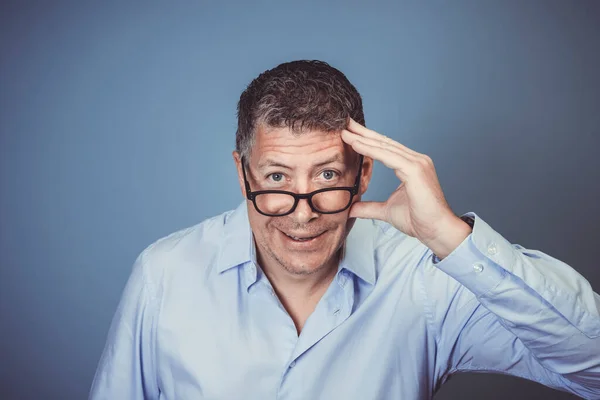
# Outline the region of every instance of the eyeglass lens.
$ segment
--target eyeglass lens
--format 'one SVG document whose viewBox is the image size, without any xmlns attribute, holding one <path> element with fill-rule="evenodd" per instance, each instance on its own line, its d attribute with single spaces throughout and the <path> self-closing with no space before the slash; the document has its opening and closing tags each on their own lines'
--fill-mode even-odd
<svg viewBox="0 0 600 400">
<path fill-rule="evenodd" d="M 351 195 L 350 191 L 344 189 L 342 190 L 336 190 L 320 192 L 312 196 L 312 204 L 318 211 L 325 212 L 333 212 L 340 211 L 347 207 L 351 200 Z M 286 214 L 293 208 L 295 200 L 294 197 L 287 194 L 275 193 L 269 193 L 265 194 L 257 194 L 255 200 L 257 208 L 262 212 L 269 214 Z"/>
</svg>

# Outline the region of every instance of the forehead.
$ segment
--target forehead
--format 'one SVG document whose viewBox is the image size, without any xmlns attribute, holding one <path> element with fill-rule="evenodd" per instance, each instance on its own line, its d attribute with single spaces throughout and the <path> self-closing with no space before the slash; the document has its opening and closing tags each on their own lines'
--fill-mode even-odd
<svg viewBox="0 0 600 400">
<path fill-rule="evenodd" d="M 337 154 L 341 154 L 344 161 L 348 162 L 351 160 L 353 151 L 341 138 L 341 132 L 330 132 L 314 130 L 310 131 L 304 131 L 300 133 L 293 133 L 290 128 L 285 127 L 281 128 L 277 128 L 258 126 L 256 133 L 255 142 L 252 151 L 252 158 L 258 160 L 267 157 L 278 157 L 290 160 L 299 159 L 306 161 L 316 160 Z"/>
</svg>

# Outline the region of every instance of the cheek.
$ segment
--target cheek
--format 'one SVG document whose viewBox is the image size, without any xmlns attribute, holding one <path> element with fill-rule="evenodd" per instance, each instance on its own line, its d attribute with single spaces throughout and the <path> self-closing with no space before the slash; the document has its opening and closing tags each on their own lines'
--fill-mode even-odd
<svg viewBox="0 0 600 400">
<path fill-rule="evenodd" d="M 252 204 L 249 205 L 248 215 L 251 228 L 256 241 L 264 246 L 269 246 L 274 244 L 278 239 L 279 232 L 278 225 L 281 221 L 277 221 L 277 218 L 272 217 L 268 217 L 258 213 L 254 208 Z"/>
<path fill-rule="evenodd" d="M 248 217 L 251 229 L 255 237 L 259 239 L 268 237 L 271 226 L 272 218 L 264 216 L 258 213 L 254 208 L 251 203 L 248 208 Z"/>
<path fill-rule="evenodd" d="M 329 246 L 339 246 L 340 244 L 346 236 L 352 226 L 354 222 L 353 219 L 349 219 L 347 216 L 347 213 L 341 213 L 340 217 L 328 221 L 327 227 L 328 231 L 327 244 Z"/>
</svg>

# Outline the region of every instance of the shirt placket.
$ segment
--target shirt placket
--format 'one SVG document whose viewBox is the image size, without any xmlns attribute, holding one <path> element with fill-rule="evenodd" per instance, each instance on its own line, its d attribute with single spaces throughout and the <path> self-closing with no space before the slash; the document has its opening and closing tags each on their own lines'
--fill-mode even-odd
<svg viewBox="0 0 600 400">
<path fill-rule="evenodd" d="M 317 305 L 314 311 L 307 320 L 293 350 L 290 355 L 287 365 L 282 374 L 278 399 L 285 399 L 293 392 L 293 388 L 288 389 L 286 383 L 294 380 L 292 375 L 296 373 L 301 374 L 301 370 L 303 366 L 303 360 L 306 359 L 310 352 L 317 347 L 319 342 L 348 319 L 351 314 L 354 301 L 354 281 L 352 273 L 342 268 L 336 276 L 323 297 Z"/>
</svg>

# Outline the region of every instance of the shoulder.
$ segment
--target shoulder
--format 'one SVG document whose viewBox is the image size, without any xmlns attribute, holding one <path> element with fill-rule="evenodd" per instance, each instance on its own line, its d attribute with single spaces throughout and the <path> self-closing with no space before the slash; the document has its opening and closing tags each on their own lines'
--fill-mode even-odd
<svg viewBox="0 0 600 400">
<path fill-rule="evenodd" d="M 171 233 L 155 241 L 142 250 L 135 263 L 143 270 L 144 279 L 149 283 L 156 283 L 164 278 L 164 274 L 190 265 L 208 264 L 217 257 L 223 238 L 225 224 L 233 209 L 206 219 L 196 224 Z"/>
<path fill-rule="evenodd" d="M 460 301 L 459 308 L 465 303 L 471 302 L 474 296 L 455 279 L 438 268 L 433 262 L 433 252 L 416 238 L 409 236 L 398 230 L 390 224 L 380 221 L 374 221 L 373 225 L 377 228 L 374 235 L 375 244 L 375 256 L 378 262 L 381 275 L 389 275 L 394 279 L 408 280 L 414 283 L 429 302 L 437 304 L 443 304 L 453 299 Z"/>
<path fill-rule="evenodd" d="M 396 269 L 400 268 L 405 269 L 409 268 L 414 269 L 426 262 L 428 258 L 431 258 L 431 251 L 417 239 L 407 235 L 388 223 L 381 221 L 373 220 L 373 235 L 375 255 L 381 265 L 381 269 Z"/>
</svg>

